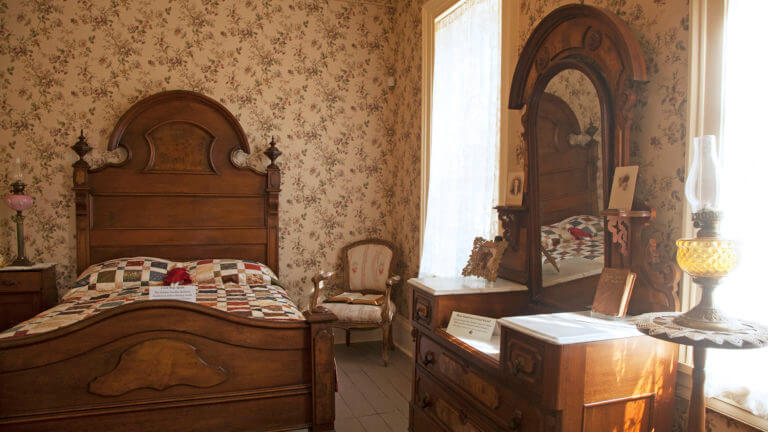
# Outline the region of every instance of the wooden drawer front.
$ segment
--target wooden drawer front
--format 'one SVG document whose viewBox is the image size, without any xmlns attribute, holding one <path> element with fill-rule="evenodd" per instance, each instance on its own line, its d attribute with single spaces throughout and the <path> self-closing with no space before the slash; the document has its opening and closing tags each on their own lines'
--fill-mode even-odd
<svg viewBox="0 0 768 432">
<path fill-rule="evenodd" d="M 507 347 L 504 362 L 504 367 L 508 371 L 509 375 L 525 384 L 528 389 L 541 394 L 543 375 L 543 368 L 544 346 L 530 343 L 514 338 L 510 338 L 507 342 Z"/>
<path fill-rule="evenodd" d="M 434 310 L 432 302 L 433 299 L 425 296 L 414 294 L 413 321 L 428 327 L 432 328 L 433 314 Z"/>
<path fill-rule="evenodd" d="M 449 396 L 448 392 L 426 374 L 417 368 L 416 377 L 416 390 L 414 400 L 415 407 L 422 410 L 439 423 L 445 430 L 453 432 L 478 432 L 496 429 L 483 423 L 481 415 L 474 412 L 468 407 Z"/>
<path fill-rule="evenodd" d="M 494 410 L 500 407 L 500 390 L 494 383 L 473 370 L 461 360 L 444 350 L 437 343 L 426 337 L 422 337 L 420 349 L 420 363 L 433 373 L 452 382 L 458 387 L 463 389 L 484 406 Z"/>
<path fill-rule="evenodd" d="M 422 336 L 420 341 L 419 364 L 443 381 L 448 382 L 467 393 L 466 397 L 480 410 L 488 410 L 495 422 L 502 424 L 505 431 L 516 432 L 543 431 L 545 423 L 551 428 L 556 419 L 552 416 L 547 416 L 536 406 L 517 394 L 514 389 L 495 382 L 493 378 L 474 368 L 427 337 Z"/>
<path fill-rule="evenodd" d="M 36 271 L 17 272 L 0 272 L 0 293 L 25 292 L 39 292 L 42 286 L 41 273 Z"/>
<path fill-rule="evenodd" d="M 423 410 L 418 407 L 414 406 L 411 412 L 410 421 L 411 425 L 410 430 L 412 432 L 440 432 L 446 430 L 426 414 Z"/>
</svg>

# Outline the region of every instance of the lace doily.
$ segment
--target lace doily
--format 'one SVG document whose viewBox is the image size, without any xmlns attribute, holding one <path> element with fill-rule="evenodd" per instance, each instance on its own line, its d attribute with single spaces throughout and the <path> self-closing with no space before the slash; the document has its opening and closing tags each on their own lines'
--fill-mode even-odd
<svg viewBox="0 0 768 432">
<path fill-rule="evenodd" d="M 673 322 L 674 318 L 681 313 L 667 312 L 644 314 L 630 319 L 629 321 L 635 324 L 640 331 L 654 337 L 683 344 L 719 348 L 729 348 L 733 349 L 744 348 L 757 348 L 768 346 L 768 327 L 754 322 L 738 319 L 733 319 L 739 326 L 738 330 L 728 331 L 710 331 L 684 327 Z"/>
</svg>

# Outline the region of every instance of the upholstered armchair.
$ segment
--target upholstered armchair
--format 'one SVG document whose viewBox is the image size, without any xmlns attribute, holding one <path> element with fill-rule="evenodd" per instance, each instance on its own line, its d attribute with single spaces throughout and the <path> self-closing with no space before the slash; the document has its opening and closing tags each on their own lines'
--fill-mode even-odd
<svg viewBox="0 0 768 432">
<path fill-rule="evenodd" d="M 350 332 L 354 329 L 382 329 L 382 357 L 386 367 L 388 360 L 388 349 L 393 349 L 391 325 L 395 312 L 395 306 L 391 299 L 392 289 L 399 285 L 400 277 L 391 274 L 396 259 L 393 247 L 389 242 L 376 239 L 366 239 L 348 245 L 342 249 L 343 282 L 342 287 L 345 292 L 360 292 L 364 294 L 382 293 L 386 298 L 381 306 L 372 305 L 323 302 L 319 304 L 321 285 L 331 274 L 318 275 L 315 279 L 315 291 L 312 301 L 312 309 L 324 308 L 335 314 L 338 319 L 334 326 L 345 330 L 347 347 L 350 343 Z"/>
</svg>

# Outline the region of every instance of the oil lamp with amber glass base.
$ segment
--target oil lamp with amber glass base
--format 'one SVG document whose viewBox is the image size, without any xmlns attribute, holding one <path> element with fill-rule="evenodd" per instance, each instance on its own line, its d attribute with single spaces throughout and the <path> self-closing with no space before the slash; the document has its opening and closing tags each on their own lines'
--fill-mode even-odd
<svg viewBox="0 0 768 432">
<path fill-rule="evenodd" d="M 720 217 L 719 162 L 717 158 L 716 141 L 714 136 L 710 135 L 694 139 L 694 157 L 685 186 L 685 194 L 691 206 L 694 225 L 699 230 L 695 238 L 677 240 L 677 261 L 683 271 L 689 274 L 697 285 L 701 286 L 702 292 L 700 303 L 687 312 L 676 317 L 674 322 L 679 325 L 690 328 L 713 331 L 727 331 L 736 329 L 739 325 L 720 311 L 714 303 L 713 293 L 721 278 L 727 275 L 737 263 L 737 252 L 733 241 L 720 238 L 719 229 Z"/>
</svg>

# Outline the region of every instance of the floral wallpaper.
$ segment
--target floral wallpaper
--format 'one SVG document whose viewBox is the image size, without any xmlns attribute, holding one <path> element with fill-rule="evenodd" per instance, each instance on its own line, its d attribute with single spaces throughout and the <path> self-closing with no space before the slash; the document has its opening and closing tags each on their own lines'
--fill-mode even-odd
<svg viewBox="0 0 768 432">
<path fill-rule="evenodd" d="M 390 139 L 393 143 L 394 154 L 391 170 L 393 176 L 392 193 L 394 205 L 390 220 L 393 240 L 401 254 L 399 273 L 406 279 L 418 276 L 420 245 L 421 167 L 421 90 L 422 84 L 421 7 L 425 0 L 400 0 L 395 3 L 394 20 L 395 35 L 392 39 L 394 62 L 394 72 L 397 84 L 392 95 L 392 112 L 393 132 Z M 398 310 L 408 316 L 407 287 L 398 299 Z"/>
<path fill-rule="evenodd" d="M 75 154 L 70 149 L 81 127 L 95 151 L 92 160 L 96 166 L 106 160 L 106 140 L 118 117 L 137 100 L 162 90 L 181 89 L 199 91 L 223 103 L 242 123 L 252 147 L 251 164 L 262 169 L 267 161 L 260 153 L 274 134 L 284 155 L 278 160 L 284 174 L 281 198 L 281 277 L 300 306 L 306 305 L 313 272 L 338 266 L 340 247 L 364 237 L 388 237 L 393 226 L 390 219 L 394 202 L 392 95 L 386 81 L 392 70 L 393 8 L 387 3 L 329 0 L 77 0 L 0 0 L 0 183 L 8 184 L 12 159 L 21 156 L 35 206 L 26 213 L 27 250 L 32 260 L 56 262 L 60 291 L 75 277 L 74 213 L 71 175 Z M 12 211 L 4 205 L 0 209 L 0 251 L 15 256 L 15 232 L 9 217 Z"/>
</svg>

